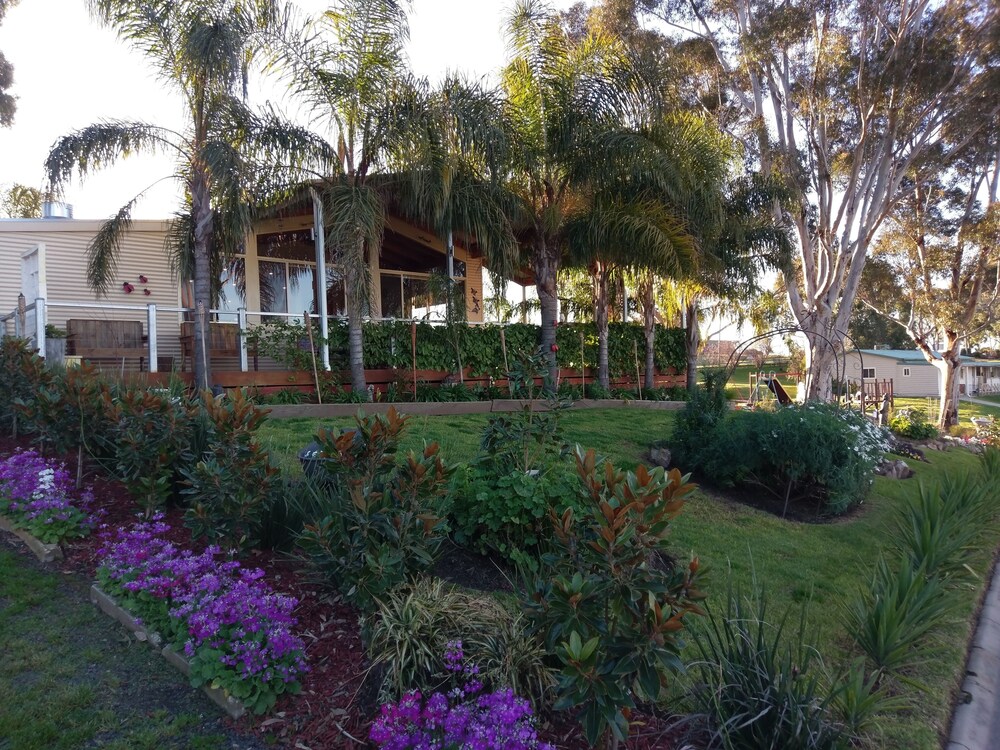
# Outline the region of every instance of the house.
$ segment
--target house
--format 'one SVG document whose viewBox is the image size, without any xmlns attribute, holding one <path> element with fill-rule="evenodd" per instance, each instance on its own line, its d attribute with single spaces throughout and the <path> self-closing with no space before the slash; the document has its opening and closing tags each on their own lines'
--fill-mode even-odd
<svg viewBox="0 0 1000 750">
<path fill-rule="evenodd" d="M 847 351 L 845 363 L 845 379 L 850 382 L 892 381 L 892 391 L 895 396 L 912 397 L 938 397 L 940 393 L 940 371 L 926 360 L 923 354 L 917 350 L 871 349 Z"/>
<path fill-rule="evenodd" d="M 120 251 L 115 286 L 107 298 L 98 299 L 87 283 L 87 247 L 103 221 L 48 218 L 35 220 L 0 220 L 0 314 L 7 334 L 14 333 L 19 293 L 27 309 L 22 318 L 28 336 L 47 323 L 64 329 L 69 321 L 88 321 L 92 329 L 115 332 L 141 324 L 142 347 L 135 347 L 134 339 L 110 353 L 122 354 L 120 366 L 128 370 L 145 365 L 152 371 L 167 370 L 184 362 L 184 321 L 190 318 L 191 290 L 173 276 L 164 243 L 169 231 L 168 221 L 134 221 Z M 248 326 L 270 320 L 301 319 L 304 310 L 316 315 L 325 300 L 327 315 L 337 317 L 344 313 L 344 287 L 326 252 L 324 284 L 318 284 L 320 262 L 314 214 L 300 208 L 258 223 L 244 250 L 223 273 L 223 296 L 213 314 L 221 327 L 230 323 L 234 332 L 242 316 Z M 445 242 L 429 230 L 395 217 L 388 218 L 381 255 L 371 254 L 372 318 L 431 320 L 443 318 L 444 304 L 429 281 L 432 273 L 450 273 L 464 291 L 467 318 L 471 322 L 483 321 L 483 271 L 481 254 L 456 242 L 450 258 Z M 246 359 L 231 349 L 212 362 L 224 369 L 247 369 Z M 123 356 L 144 347 L 144 356 Z"/>
<path fill-rule="evenodd" d="M 978 359 L 964 359 L 959 372 L 959 385 L 960 393 L 972 395 L 981 394 L 993 394 L 1000 393 L 1000 360 Z"/>
</svg>

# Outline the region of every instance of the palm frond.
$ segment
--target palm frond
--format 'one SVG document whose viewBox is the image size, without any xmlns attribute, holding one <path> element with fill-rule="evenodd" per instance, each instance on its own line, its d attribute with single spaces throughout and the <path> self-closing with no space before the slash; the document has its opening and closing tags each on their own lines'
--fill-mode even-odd
<svg viewBox="0 0 1000 750">
<path fill-rule="evenodd" d="M 105 121 L 82 129 L 60 139 L 54 145 L 47 156 L 45 167 L 50 185 L 55 189 L 69 181 L 76 169 L 82 178 L 99 169 L 106 167 L 120 157 L 127 157 L 140 152 L 173 152 L 180 156 L 185 156 L 181 138 L 169 129 L 143 122 Z"/>
<path fill-rule="evenodd" d="M 99 297 L 106 297 L 114 284 L 117 272 L 122 241 L 132 226 L 132 211 L 140 196 L 137 196 L 120 208 L 116 215 L 103 224 L 87 248 L 88 264 L 88 283 Z"/>
</svg>

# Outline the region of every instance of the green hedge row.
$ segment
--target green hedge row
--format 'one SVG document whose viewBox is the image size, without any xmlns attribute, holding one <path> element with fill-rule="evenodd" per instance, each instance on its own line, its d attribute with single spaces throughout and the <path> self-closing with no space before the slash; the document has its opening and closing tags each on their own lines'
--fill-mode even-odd
<svg viewBox="0 0 1000 750">
<path fill-rule="evenodd" d="M 416 327 L 416 367 L 420 369 L 453 371 L 457 369 L 456 345 L 461 354 L 462 365 L 471 369 L 473 375 L 503 375 L 504 361 L 501 339 L 501 325 L 458 325 L 449 327 L 418 323 Z M 370 369 L 391 368 L 407 369 L 412 366 L 411 323 L 401 322 L 373 322 L 365 324 L 364 337 L 365 366 Z M 612 323 L 609 332 L 609 368 L 612 377 L 635 375 L 637 352 L 640 370 L 644 371 L 645 343 L 643 328 L 637 324 Z M 579 369 L 583 358 L 586 367 L 597 367 L 597 332 L 594 323 L 559 324 L 557 331 L 557 360 L 560 367 Z M 684 329 L 656 327 L 654 360 L 659 372 L 665 372 L 670 368 L 683 373 L 686 363 Z M 539 326 L 531 324 L 514 324 L 504 326 L 508 365 L 512 366 L 519 356 L 529 354 L 535 350 L 539 336 Z M 331 352 L 335 367 L 347 365 L 347 329 L 345 323 L 331 325 L 329 333 Z"/>
</svg>

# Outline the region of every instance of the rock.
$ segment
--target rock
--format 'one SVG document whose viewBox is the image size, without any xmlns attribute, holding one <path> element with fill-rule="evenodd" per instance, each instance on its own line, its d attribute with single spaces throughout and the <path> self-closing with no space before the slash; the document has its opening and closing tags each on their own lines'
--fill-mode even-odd
<svg viewBox="0 0 1000 750">
<path fill-rule="evenodd" d="M 906 479 L 914 476 L 914 471 L 902 460 L 886 460 L 875 470 L 877 474 L 893 479 Z"/>
<path fill-rule="evenodd" d="M 649 452 L 649 457 L 652 464 L 666 469 L 670 468 L 671 457 L 671 453 L 669 449 L 665 447 L 652 447 Z"/>
</svg>

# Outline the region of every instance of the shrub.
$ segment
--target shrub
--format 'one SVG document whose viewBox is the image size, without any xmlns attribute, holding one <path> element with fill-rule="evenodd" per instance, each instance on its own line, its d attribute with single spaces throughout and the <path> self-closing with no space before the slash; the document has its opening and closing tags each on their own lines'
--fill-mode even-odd
<svg viewBox="0 0 1000 750">
<path fill-rule="evenodd" d="M 878 687 L 875 677 L 867 676 L 862 664 L 856 663 L 837 679 L 830 679 L 823 670 L 820 654 L 806 643 L 804 611 L 796 630 L 786 634 L 787 614 L 775 623 L 769 622 L 765 596 L 758 589 L 749 600 L 730 590 L 723 613 L 711 611 L 705 626 L 692 629 L 700 658 L 696 663 L 697 684 L 692 694 L 696 708 L 707 717 L 718 745 L 732 749 L 773 748 L 838 749 L 850 746 L 850 741 L 863 732 L 877 713 L 903 708 L 903 704 Z"/>
<path fill-rule="evenodd" d="M 675 461 L 693 468 L 699 467 L 703 460 L 702 452 L 707 448 L 707 442 L 712 439 L 716 426 L 723 420 L 729 408 L 726 392 L 726 371 L 718 369 L 704 369 L 702 373 L 703 383 L 690 394 L 684 407 L 679 413 L 673 431 L 672 449 Z"/>
<path fill-rule="evenodd" d="M 421 454 L 410 453 L 398 466 L 395 460 L 400 435 L 409 417 L 401 418 L 392 407 L 385 416 L 357 417 L 357 429 L 337 435 L 322 429 L 316 437 L 322 449 L 323 466 L 331 481 L 313 490 L 326 493 L 325 516 L 305 528 L 297 541 L 307 563 L 322 582 L 335 584 L 348 600 L 365 610 L 374 607 L 375 600 L 401 584 L 410 575 L 430 567 L 447 536 L 446 497 L 451 468 L 442 461 L 437 443 L 427 445 Z"/>
<path fill-rule="evenodd" d="M 229 398 L 220 402 L 205 394 L 201 408 L 208 425 L 207 450 L 193 466 L 180 469 L 188 485 L 182 492 L 192 502 L 185 516 L 185 523 L 195 535 L 242 549 L 253 547 L 260 544 L 263 524 L 271 498 L 272 486 L 279 472 L 271 463 L 268 452 L 255 439 L 255 432 L 266 419 L 266 412 L 257 408 L 238 391 Z"/>
<path fill-rule="evenodd" d="M 538 741 L 530 704 L 508 688 L 485 694 L 477 677 L 479 670 L 475 665 L 466 664 L 461 643 L 451 643 L 444 657 L 448 669 L 455 677 L 455 687 L 447 692 L 436 692 L 425 700 L 419 691 L 409 692 L 397 703 L 382 706 L 379 716 L 372 725 L 369 737 L 382 750 L 421 750 L 425 748 L 482 748 L 486 750 L 555 750 L 552 746 Z"/>
<path fill-rule="evenodd" d="M 544 556 L 539 574 L 524 574 L 530 585 L 524 606 L 550 652 L 556 654 L 561 665 L 555 709 L 575 709 L 591 745 L 606 735 L 623 742 L 629 733 L 628 713 L 639 700 L 656 701 L 668 672 L 682 669 L 679 653 L 683 645 L 678 636 L 688 613 L 699 613 L 698 560 L 682 566 L 663 560 L 670 522 L 682 509 L 684 495 L 694 488 L 676 469 L 667 474 L 641 466 L 633 473 L 622 473 L 609 464 L 599 464 L 593 451 L 578 452 L 576 458 L 585 510 L 577 516 L 570 508 L 561 517 L 550 511 L 555 537 L 554 551 Z"/>
<path fill-rule="evenodd" d="M 85 536 L 92 528 L 92 520 L 85 508 L 92 500 L 92 495 L 86 490 L 78 501 L 73 498 L 73 479 L 63 465 L 45 459 L 33 451 L 16 452 L 0 462 L 0 513 L 10 518 L 13 523 L 47 544 L 60 544 L 67 539 Z"/>
<path fill-rule="evenodd" d="M 916 408 L 896 410 L 889 421 L 889 427 L 893 433 L 906 438 L 917 440 L 931 439 L 938 437 L 938 431 L 936 427 L 928 422 L 924 411 Z"/>
<path fill-rule="evenodd" d="M 0 427 L 16 437 L 19 431 L 18 425 L 20 408 L 33 403 L 38 388 L 47 384 L 51 378 L 51 372 L 46 369 L 44 361 L 29 349 L 26 341 L 14 337 L 4 336 L 0 339 Z"/>
<path fill-rule="evenodd" d="M 893 567 L 882 557 L 876 565 L 870 589 L 860 592 L 847 608 L 848 631 L 861 649 L 880 670 L 896 671 L 925 659 L 927 652 L 923 647 L 925 637 L 950 613 L 952 605 L 938 576 L 929 576 L 923 566 L 915 569 L 907 559 Z"/>
<path fill-rule="evenodd" d="M 111 425 L 109 436 L 114 445 L 113 464 L 114 472 L 149 515 L 176 496 L 185 463 L 191 464 L 201 458 L 201 448 L 204 444 L 203 429 L 196 425 L 198 409 L 180 398 L 140 387 L 124 388 L 115 396 L 105 394 L 104 401 L 106 413 Z"/>
<path fill-rule="evenodd" d="M 299 692 L 299 676 L 306 670 L 303 641 L 291 632 L 297 620 L 291 615 L 298 602 L 292 598 L 273 593 L 263 580 L 263 571 L 241 568 L 238 562 L 218 560 L 219 549 L 211 546 L 198 556 L 161 538 L 170 528 L 155 515 L 150 523 L 139 523 L 129 529 L 119 529 L 116 537 L 103 551 L 97 578 L 103 590 L 119 599 L 120 604 L 183 651 L 190 659 L 192 685 L 213 684 L 241 700 L 254 713 L 263 713 L 272 708 L 279 694 Z"/>
<path fill-rule="evenodd" d="M 517 564 L 537 568 L 539 555 L 547 549 L 552 535 L 549 513 L 552 509 L 560 515 L 570 506 L 579 512 L 581 506 L 579 480 L 563 462 L 557 462 L 544 474 L 536 475 L 517 470 L 499 474 L 489 467 L 474 463 L 458 474 L 454 483 L 452 511 L 455 542 L 473 547 L 483 553 L 493 551 Z"/>
<path fill-rule="evenodd" d="M 864 501 L 872 483 L 872 474 L 887 447 L 884 432 L 856 412 L 811 403 L 801 406 L 786 406 L 773 411 L 762 410 L 733 412 L 711 429 L 697 451 L 685 451 L 684 455 L 695 454 L 699 458 L 696 468 L 701 474 L 725 485 L 750 485 L 764 490 L 783 502 L 784 514 L 792 503 L 810 502 L 832 515 L 839 515 Z"/>
<path fill-rule="evenodd" d="M 908 500 L 899 510 L 893 542 L 898 547 L 914 569 L 923 568 L 928 575 L 952 575 L 967 572 L 966 561 L 973 546 L 989 519 L 991 510 L 988 504 L 987 486 L 976 478 L 972 481 L 966 476 L 959 479 L 948 477 L 939 485 L 921 485 L 917 496 Z"/>
<path fill-rule="evenodd" d="M 83 450 L 98 458 L 106 457 L 112 447 L 109 438 L 110 423 L 105 410 L 106 399 L 110 398 L 112 388 L 101 376 L 96 367 L 84 362 L 80 366 L 61 370 L 53 370 L 46 383 L 40 384 L 31 400 L 21 402 L 19 409 L 24 423 L 35 435 L 34 441 L 43 448 L 61 454 L 74 450 L 78 450 L 78 470 L 82 473 Z"/>
<path fill-rule="evenodd" d="M 466 656 L 479 666 L 481 680 L 490 688 L 510 687 L 518 694 L 528 696 L 537 709 L 545 705 L 554 684 L 553 672 L 545 663 L 545 652 L 538 640 L 527 633 L 523 615 L 511 611 L 494 596 L 462 591 L 435 578 L 420 577 L 410 585 L 392 592 L 379 601 L 372 617 L 366 618 L 365 631 L 371 661 L 383 669 L 381 691 L 383 699 L 398 699 L 409 689 L 416 689 L 426 694 L 444 687 L 447 671 L 444 655 L 450 642 L 462 642 Z"/>
</svg>

